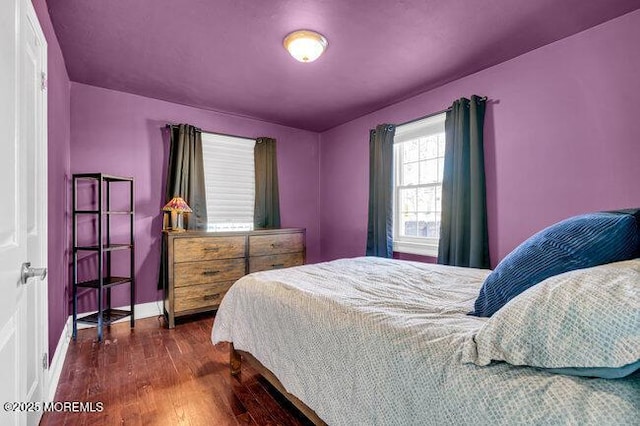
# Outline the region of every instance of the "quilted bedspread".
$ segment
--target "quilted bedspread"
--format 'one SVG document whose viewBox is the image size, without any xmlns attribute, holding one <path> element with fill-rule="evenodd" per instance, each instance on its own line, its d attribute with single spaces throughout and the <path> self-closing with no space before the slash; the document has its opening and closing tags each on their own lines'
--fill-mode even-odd
<svg viewBox="0 0 640 426">
<path fill-rule="evenodd" d="M 488 319 L 468 316 L 483 281 L 490 271 L 368 257 L 342 260 L 251 274 L 237 281 L 226 295 L 215 318 L 212 334 L 212 342 L 233 342 L 235 348 L 250 353 L 277 376 L 288 392 L 294 394 L 330 425 L 476 425 L 557 424 L 638 425 L 640 421 L 640 375 L 614 380 L 583 378 L 551 374 L 531 367 L 517 367 L 501 362 L 482 367 L 460 361 L 464 344 Z"/>
</svg>

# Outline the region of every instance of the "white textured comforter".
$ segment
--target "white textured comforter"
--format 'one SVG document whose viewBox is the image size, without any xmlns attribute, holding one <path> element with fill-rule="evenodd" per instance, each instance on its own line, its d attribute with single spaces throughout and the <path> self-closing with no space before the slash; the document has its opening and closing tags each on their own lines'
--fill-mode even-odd
<svg viewBox="0 0 640 426">
<path fill-rule="evenodd" d="M 213 342 L 233 342 L 236 349 L 249 352 L 277 376 L 288 391 L 298 397 L 330 425 L 432 425 L 559 424 L 640 425 L 640 375 L 617 380 L 591 379 L 550 374 L 530 367 L 515 367 L 501 362 L 484 367 L 461 363 L 463 341 L 472 337 L 486 319 L 468 316 L 487 271 L 367 257 L 344 260 L 251 274 L 237 281 L 226 295 L 216 316 L 212 336 Z"/>
</svg>

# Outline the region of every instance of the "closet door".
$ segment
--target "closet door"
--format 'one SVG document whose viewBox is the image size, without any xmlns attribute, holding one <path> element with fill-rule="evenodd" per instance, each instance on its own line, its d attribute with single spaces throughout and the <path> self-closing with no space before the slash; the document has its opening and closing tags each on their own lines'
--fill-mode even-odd
<svg viewBox="0 0 640 426">
<path fill-rule="evenodd" d="M 24 156 L 17 137 L 17 32 L 18 0 L 9 0 L 4 2 L 0 12 L 0 85 L 0 128 L 2 132 L 0 163 L 0 199 L 7 200 L 0 225 L 0 307 L 0 399 L 3 403 L 10 402 L 17 402 L 21 401 L 20 380 L 24 373 L 20 360 L 18 328 L 19 324 L 17 308 L 20 294 L 20 266 L 26 259 L 26 227 L 20 217 L 24 211 L 26 199 L 21 196 L 21 186 L 24 180 L 21 175 L 23 171 L 20 162 Z M 18 412 L 4 406 L 0 411 L 0 424 L 18 424 Z"/>
<path fill-rule="evenodd" d="M 46 399 L 44 388 L 48 368 L 47 339 L 47 302 L 46 279 L 41 275 L 44 270 L 28 269 L 29 262 L 32 267 L 45 268 L 47 260 L 47 208 L 46 176 L 47 172 L 46 117 L 46 42 L 30 0 L 5 0 L 0 12 L 0 124 L 2 139 L 0 146 L 0 197 L 3 201 L 3 210 L 0 221 L 0 333 L 0 399 L 4 405 L 0 411 L 0 425 L 37 425 L 41 416 L 41 402 Z"/>
</svg>

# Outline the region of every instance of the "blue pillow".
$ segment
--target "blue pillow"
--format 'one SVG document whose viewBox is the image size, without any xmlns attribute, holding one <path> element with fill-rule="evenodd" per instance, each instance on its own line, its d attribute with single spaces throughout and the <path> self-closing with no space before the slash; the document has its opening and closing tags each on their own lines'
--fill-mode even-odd
<svg viewBox="0 0 640 426">
<path fill-rule="evenodd" d="M 524 242 L 503 259 L 484 282 L 474 306 L 474 311 L 469 314 L 481 317 L 490 317 L 510 300 L 530 287 L 539 283 L 549 277 L 573 270 L 591 267 L 603 264 L 631 259 L 639 255 L 640 245 L 640 237 L 638 211 L 621 211 L 584 214 L 561 221 L 537 233 Z"/>
</svg>

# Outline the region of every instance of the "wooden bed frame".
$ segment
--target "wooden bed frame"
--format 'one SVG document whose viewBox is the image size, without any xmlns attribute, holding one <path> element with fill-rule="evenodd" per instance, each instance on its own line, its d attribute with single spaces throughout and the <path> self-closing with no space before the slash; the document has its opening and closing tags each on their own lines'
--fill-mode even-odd
<svg viewBox="0 0 640 426">
<path fill-rule="evenodd" d="M 290 402 L 299 410 L 316 426 L 325 426 L 327 425 L 313 410 L 292 394 L 286 391 L 283 385 L 271 371 L 265 367 L 250 353 L 234 349 L 233 343 L 230 344 L 230 369 L 233 376 L 240 374 L 243 360 L 249 364 L 275 388 Z"/>
</svg>

